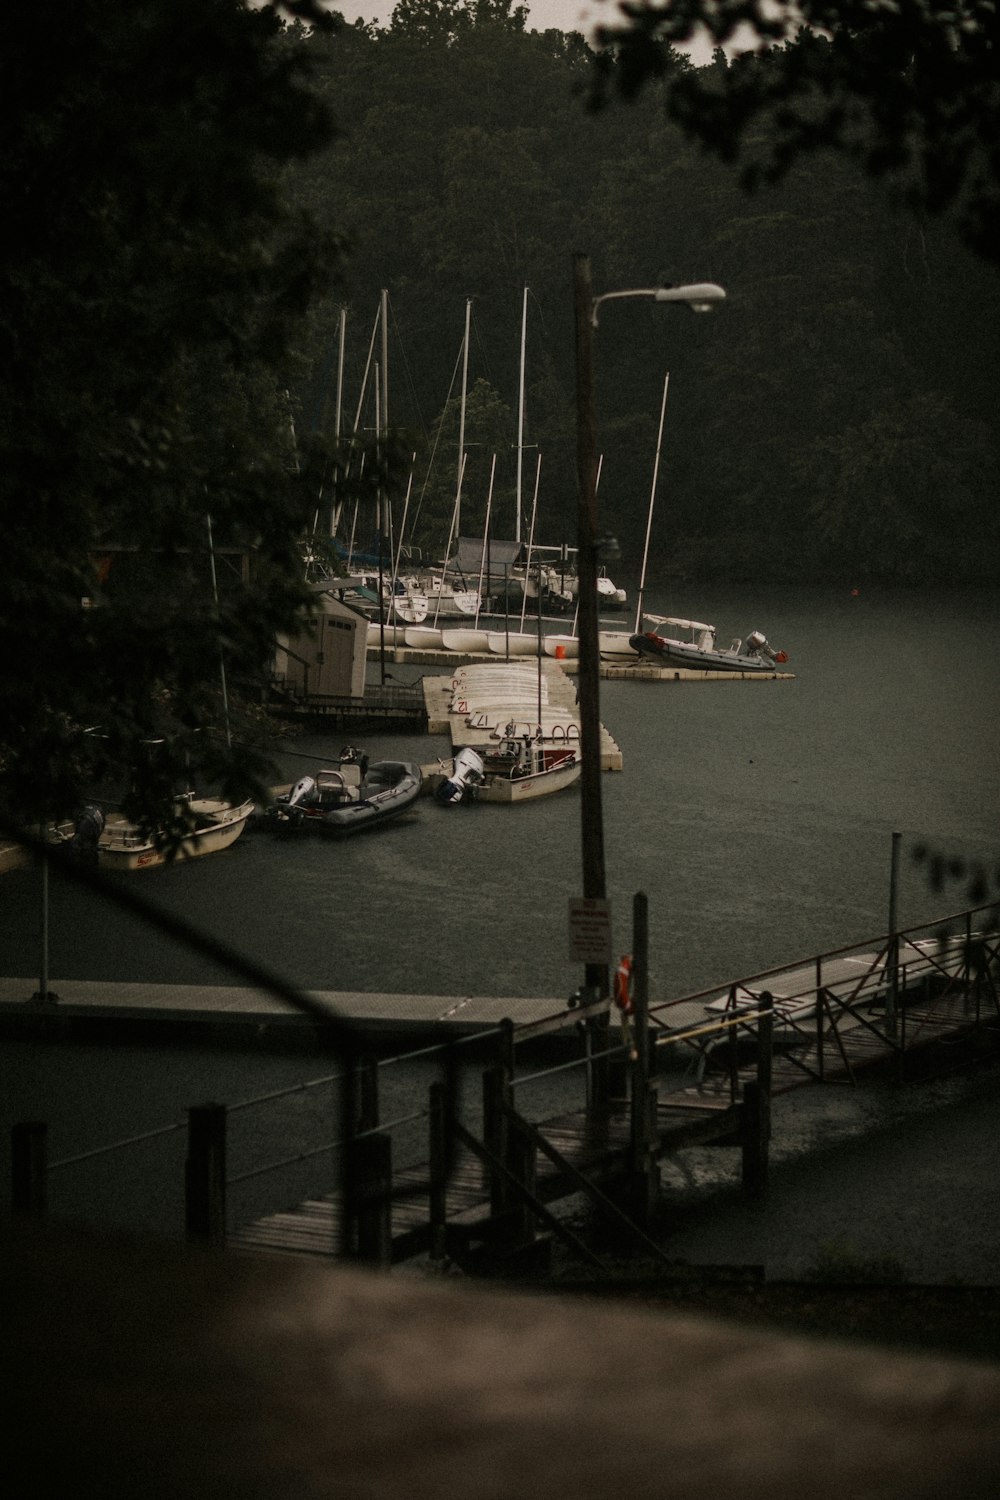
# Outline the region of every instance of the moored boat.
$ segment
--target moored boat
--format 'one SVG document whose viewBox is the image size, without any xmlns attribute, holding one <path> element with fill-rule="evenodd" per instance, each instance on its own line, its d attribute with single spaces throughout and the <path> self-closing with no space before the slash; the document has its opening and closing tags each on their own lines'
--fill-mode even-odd
<svg viewBox="0 0 1000 1500">
<path fill-rule="evenodd" d="M 268 822 L 275 831 L 287 832 L 311 828 L 328 835 L 343 836 L 378 826 L 406 811 L 420 794 L 423 778 L 420 767 L 408 761 L 378 761 L 369 765 L 367 756 L 349 746 L 341 754 L 337 766 L 318 771 L 315 777 L 303 776 L 288 793 L 277 798 L 268 811 Z"/>
<path fill-rule="evenodd" d="M 412 649 L 423 650 L 444 650 L 442 631 L 439 627 L 422 625 L 406 626 L 404 637 L 406 646 Z"/>
<path fill-rule="evenodd" d="M 761 631 L 752 631 L 745 639 L 735 638 L 727 649 L 721 650 L 715 647 L 716 627 L 701 622 L 669 617 L 648 617 L 656 620 L 657 629 L 631 635 L 630 644 L 640 656 L 663 665 L 705 671 L 744 673 L 773 672 L 789 659 L 784 651 L 775 651 Z M 686 639 L 661 633 L 663 625 L 685 633 Z"/>
<path fill-rule="evenodd" d="M 545 654 L 559 660 L 568 659 L 572 660 L 578 658 L 579 650 L 579 641 L 577 636 L 565 634 L 550 634 L 543 637 L 543 647 Z"/>
<path fill-rule="evenodd" d="M 176 861 L 182 862 L 226 849 L 238 839 L 254 811 L 253 800 L 235 804 L 224 799 L 187 794 L 177 802 L 193 826 L 174 848 L 162 835 L 143 831 L 139 826 L 119 815 L 107 815 L 95 804 L 88 804 L 77 819 L 68 841 L 80 858 L 108 870 L 133 871 L 158 867 Z"/>
<path fill-rule="evenodd" d="M 485 653 L 489 651 L 488 634 L 486 630 L 473 627 L 441 628 L 442 643 L 445 649 L 453 652 L 467 654 Z"/>
<path fill-rule="evenodd" d="M 520 657 L 537 656 L 539 648 L 537 632 L 509 631 L 490 631 L 488 635 L 488 648 L 494 654 L 505 657 Z"/>
<path fill-rule="evenodd" d="M 582 765 L 578 745 L 568 745 L 526 735 L 522 738 L 504 737 L 497 748 L 482 755 L 468 747 L 456 754 L 452 775 L 437 788 L 436 799 L 444 805 L 472 801 L 512 804 L 532 800 L 564 790 L 579 780 Z"/>
</svg>

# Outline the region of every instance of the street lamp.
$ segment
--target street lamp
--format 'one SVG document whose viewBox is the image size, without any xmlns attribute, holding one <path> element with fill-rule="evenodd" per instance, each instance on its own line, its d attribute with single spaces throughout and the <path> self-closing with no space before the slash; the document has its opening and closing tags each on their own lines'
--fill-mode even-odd
<svg viewBox="0 0 1000 1500">
<path fill-rule="evenodd" d="M 713 283 L 614 291 L 593 297 L 589 256 L 578 253 L 574 258 L 578 514 L 577 518 L 578 612 L 578 694 L 581 728 L 581 801 L 583 898 L 606 900 L 600 752 L 598 574 L 596 402 L 594 391 L 593 335 L 599 306 L 608 300 L 641 296 L 657 302 L 686 304 L 696 311 L 707 311 L 726 298 L 723 288 Z M 586 985 L 601 995 L 609 994 L 609 976 L 607 964 L 586 964 Z"/>
</svg>

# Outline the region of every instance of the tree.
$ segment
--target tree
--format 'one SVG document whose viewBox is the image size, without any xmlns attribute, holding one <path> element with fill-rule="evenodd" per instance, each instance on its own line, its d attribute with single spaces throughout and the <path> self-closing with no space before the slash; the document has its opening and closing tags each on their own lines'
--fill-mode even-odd
<svg viewBox="0 0 1000 1500">
<path fill-rule="evenodd" d="M 965 241 L 989 261 L 1000 260 L 1000 90 L 996 77 L 1000 19 L 992 0 L 959 0 L 947 6 L 928 5 L 926 1 L 804 0 L 778 8 L 762 0 L 636 0 L 624 24 L 602 28 L 591 99 L 599 105 L 613 88 L 631 98 L 652 80 L 667 78 L 666 111 L 686 132 L 728 160 L 742 159 L 745 184 L 778 180 L 802 154 L 830 145 L 858 160 L 871 175 L 890 180 L 911 208 L 933 213 L 953 212 Z M 680 66 L 676 50 L 701 32 L 716 42 L 716 66 L 707 70 Z M 727 65 L 723 48 L 741 45 L 746 34 L 754 38 L 761 55 L 742 54 Z M 752 139 L 754 125 L 766 118 L 774 129 L 764 141 Z"/>
<path fill-rule="evenodd" d="M 6 554 L 0 605 L 0 695 L 8 727 L 0 761 L 0 811 L 25 821 L 67 816 L 102 775 L 134 777 L 128 807 L 148 825 L 168 822 L 179 780 L 209 776 L 230 792 L 247 787 L 253 766 L 208 731 L 220 722 L 218 692 L 220 652 L 234 675 L 259 673 L 276 630 L 289 623 L 302 600 L 296 542 L 313 502 L 309 455 L 293 451 L 288 391 L 298 379 L 293 334 L 318 287 L 339 275 L 342 248 L 329 222 L 318 224 L 285 203 L 280 182 L 285 165 L 333 139 L 332 114 L 308 84 L 304 48 L 267 9 L 250 10 L 237 0 L 142 0 L 123 8 L 84 0 L 53 18 L 31 9 L 10 36 L 0 66 L 0 103 L 7 144 L 0 170 L 5 232 L 0 275 L 0 478 Z M 251 559 L 250 579 L 215 604 L 209 578 L 208 517 L 216 548 Z"/>
</svg>

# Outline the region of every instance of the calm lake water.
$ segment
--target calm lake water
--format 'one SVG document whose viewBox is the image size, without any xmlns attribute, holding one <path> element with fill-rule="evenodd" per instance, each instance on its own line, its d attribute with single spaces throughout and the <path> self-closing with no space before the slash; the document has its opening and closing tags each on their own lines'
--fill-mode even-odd
<svg viewBox="0 0 1000 1500">
<path fill-rule="evenodd" d="M 837 590 L 679 589 L 668 598 L 647 592 L 646 608 L 715 622 L 721 641 L 761 628 L 776 647 L 785 648 L 795 680 L 788 682 L 601 683 L 601 716 L 624 753 L 624 772 L 602 777 L 609 896 L 616 952 L 631 947 L 631 904 L 637 890 L 650 897 L 652 995 L 671 997 L 879 934 L 887 927 L 892 831 L 903 834 L 898 913 L 903 926 L 932 920 L 966 904 L 961 889 L 936 894 L 912 855 L 920 844 L 996 868 L 1000 858 L 997 595 Z M 227 854 L 130 879 L 154 899 L 308 989 L 568 996 L 583 976 L 568 959 L 567 904 L 580 891 L 580 803 L 578 790 L 526 807 L 442 807 L 424 800 L 407 820 L 342 843 L 247 834 Z M 179 1118 L 188 1104 L 210 1097 L 236 1101 L 317 1073 L 314 1059 L 245 1059 L 216 1053 L 7 1047 L 5 1118 L 52 1119 L 54 1156 Z M 129 978 L 140 982 L 240 982 L 83 893 L 52 882 L 50 978 Z M 37 975 L 38 875 L 26 870 L 4 876 L 0 892 L 0 970 L 9 975 Z M 178 1139 L 144 1150 L 113 1182 L 98 1168 L 77 1174 L 68 1202 L 98 1197 L 111 1217 L 150 1177 L 150 1149 L 174 1161 Z M 295 1115 L 272 1116 L 265 1148 L 281 1155 L 333 1128 L 329 1100 L 299 1101 Z M 426 765 L 449 751 L 445 740 L 396 735 L 354 737 L 372 757 L 413 758 Z M 290 780 L 336 754 L 343 736 L 285 746 L 278 778 Z M 179 1222 L 179 1182 L 149 1210 L 152 1224 Z M 405 1086 L 387 1107 L 406 1109 Z M 248 1189 L 245 1208 L 267 1206 Z"/>
<path fill-rule="evenodd" d="M 657 994 L 674 996 L 886 930 L 892 832 L 903 834 L 899 912 L 904 927 L 963 905 L 960 893 L 936 894 L 911 855 L 921 842 L 966 858 L 1000 858 L 1000 773 L 996 712 L 1000 694 L 997 597 L 835 591 L 713 591 L 702 587 L 668 601 L 673 612 L 715 622 L 722 640 L 758 627 L 789 653 L 793 682 L 602 683 L 601 716 L 623 751 L 624 771 L 602 777 L 607 870 L 616 951 L 630 948 L 632 896 L 638 890 L 649 895 L 653 981 Z M 582 975 L 568 959 L 567 902 L 581 890 L 579 791 L 526 806 L 442 808 L 426 800 L 406 820 L 346 842 L 280 840 L 249 833 L 224 855 L 133 879 L 133 887 L 310 989 L 561 996 L 574 990 Z M 51 897 L 51 977 L 227 982 L 199 958 L 107 911 L 79 892 L 58 888 Z M 37 876 L 28 870 L 4 877 L 0 961 L 6 974 L 32 974 L 38 963 Z M 391 734 L 361 740 L 371 757 L 412 758 L 428 765 L 449 751 L 445 739 Z M 343 735 L 301 742 L 279 771 L 290 780 L 337 754 Z M 651 593 L 647 607 L 661 613 L 668 602 Z"/>
</svg>

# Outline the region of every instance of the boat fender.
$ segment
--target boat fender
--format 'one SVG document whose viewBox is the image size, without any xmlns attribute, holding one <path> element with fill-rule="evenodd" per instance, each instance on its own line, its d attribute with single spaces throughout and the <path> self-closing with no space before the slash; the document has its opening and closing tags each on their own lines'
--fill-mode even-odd
<svg viewBox="0 0 1000 1500">
<path fill-rule="evenodd" d="M 631 955 L 626 954 L 621 957 L 615 971 L 614 982 L 614 996 L 615 1002 L 621 1012 L 626 1016 L 632 1014 L 634 1006 L 633 1001 L 633 967 Z"/>
</svg>

